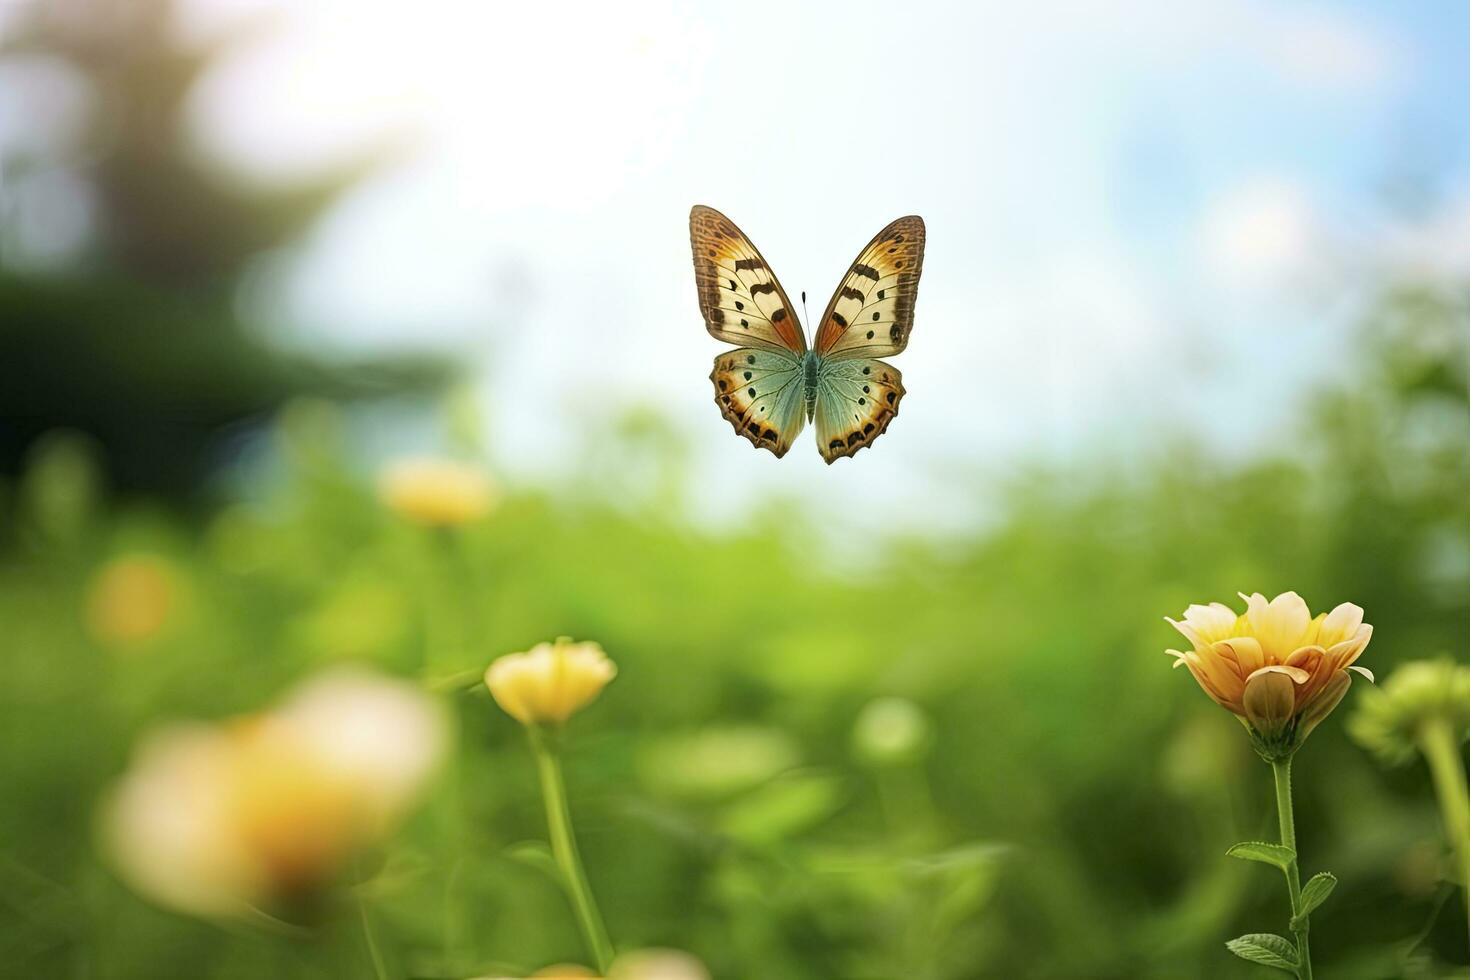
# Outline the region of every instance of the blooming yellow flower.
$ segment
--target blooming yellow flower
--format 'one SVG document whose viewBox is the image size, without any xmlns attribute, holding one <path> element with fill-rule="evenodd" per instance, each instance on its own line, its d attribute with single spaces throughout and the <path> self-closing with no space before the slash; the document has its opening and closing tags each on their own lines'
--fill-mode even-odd
<svg viewBox="0 0 1470 980">
<path fill-rule="evenodd" d="M 485 683 L 500 707 L 523 724 L 560 724 L 595 699 L 616 674 L 616 666 L 596 643 L 575 643 L 565 638 L 560 638 L 553 643 L 543 643 L 526 652 L 502 656 L 492 663 L 485 674 Z"/>
<path fill-rule="evenodd" d="M 414 457 L 395 461 L 384 469 L 379 480 L 379 492 L 384 504 L 404 518 L 418 524 L 434 527 L 453 527 L 473 522 L 488 513 L 494 501 L 495 489 L 490 477 L 483 469 L 468 463 L 442 458 Z"/>
<path fill-rule="evenodd" d="M 1286 592 L 1269 601 L 1259 592 L 1245 597 L 1247 611 L 1240 615 L 1221 603 L 1189 606 L 1182 621 L 1167 620 L 1191 642 L 1191 651 L 1168 650 L 1177 665 L 1185 665 L 1209 696 L 1239 717 L 1252 733 L 1258 751 L 1268 759 L 1287 758 L 1343 697 L 1350 683 L 1350 671 L 1357 671 L 1372 680 L 1371 672 L 1354 664 L 1370 640 L 1373 628 L 1362 621 L 1363 609 L 1348 602 L 1314 618 L 1305 602 L 1294 592 Z"/>
<path fill-rule="evenodd" d="M 443 750 L 444 724 L 437 706 L 413 686 L 361 672 L 339 669 L 309 681 L 272 712 L 217 724 L 172 725 L 144 738 L 101 814 L 100 830 L 104 847 L 123 878 L 141 893 L 176 910 L 209 917 L 245 916 L 325 887 L 343 868 L 353 853 L 386 837 L 414 802 Z"/>
</svg>

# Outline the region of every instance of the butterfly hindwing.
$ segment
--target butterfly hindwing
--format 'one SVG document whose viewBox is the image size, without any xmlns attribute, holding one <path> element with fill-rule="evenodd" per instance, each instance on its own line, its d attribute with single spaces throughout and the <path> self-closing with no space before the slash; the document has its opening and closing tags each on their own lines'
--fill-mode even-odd
<svg viewBox="0 0 1470 980">
<path fill-rule="evenodd" d="M 842 280 L 816 330 L 813 347 L 818 354 L 835 359 L 891 356 L 904 350 L 913 323 L 914 307 L 924 254 L 925 226 L 921 217 L 910 215 L 891 222 L 863 249 Z"/>
<path fill-rule="evenodd" d="M 803 426 L 805 398 L 802 363 L 797 357 L 780 350 L 757 348 L 735 348 L 716 357 L 711 377 L 715 387 L 716 401 L 722 413 L 740 435 L 746 436 L 757 448 L 766 448 L 779 457 L 785 455 Z"/>
<path fill-rule="evenodd" d="M 801 355 L 807 348 L 802 329 L 786 294 L 754 245 L 727 217 L 712 208 L 696 205 L 690 213 L 690 235 L 700 307 L 709 332 L 722 342 L 785 349 Z"/>
<path fill-rule="evenodd" d="M 853 455 L 882 435 L 898 411 L 898 405 L 904 393 L 900 372 L 882 360 L 849 358 L 831 360 L 823 358 L 817 367 L 815 422 L 819 450 L 828 464 L 841 457 Z"/>
</svg>

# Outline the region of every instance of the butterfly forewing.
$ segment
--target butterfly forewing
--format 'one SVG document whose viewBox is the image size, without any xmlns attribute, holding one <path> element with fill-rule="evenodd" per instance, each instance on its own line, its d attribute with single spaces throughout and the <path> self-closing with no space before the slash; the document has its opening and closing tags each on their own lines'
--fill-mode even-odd
<svg viewBox="0 0 1470 980">
<path fill-rule="evenodd" d="M 895 355 L 905 348 L 913 321 L 915 300 L 923 262 L 925 227 L 922 218 L 912 214 L 890 223 L 863 249 L 842 280 L 816 330 L 813 349 L 826 358 L 870 358 Z"/>
<path fill-rule="evenodd" d="M 760 348 L 738 348 L 723 353 L 716 358 L 711 378 L 715 386 L 717 403 L 722 413 L 738 433 L 749 439 L 756 447 L 770 449 L 778 458 L 785 454 L 802 428 L 805 402 L 802 361 L 783 351 Z"/>
<path fill-rule="evenodd" d="M 784 349 L 799 355 L 807 349 L 802 329 L 786 294 L 758 250 L 728 218 L 712 208 L 696 205 L 690 213 L 690 234 L 700 307 L 710 334 L 727 343 Z"/>
<path fill-rule="evenodd" d="M 835 360 L 825 359 L 818 366 L 815 414 L 815 423 L 819 449 L 828 464 L 839 458 L 853 455 L 883 433 L 897 413 L 899 403 L 904 393 L 900 373 L 890 365 L 875 359 L 844 358 Z"/>
</svg>

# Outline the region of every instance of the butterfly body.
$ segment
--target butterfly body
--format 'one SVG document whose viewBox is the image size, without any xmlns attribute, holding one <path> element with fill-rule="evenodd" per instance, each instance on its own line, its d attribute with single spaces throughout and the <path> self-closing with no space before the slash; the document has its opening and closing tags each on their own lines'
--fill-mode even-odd
<svg viewBox="0 0 1470 980">
<path fill-rule="evenodd" d="M 849 268 L 823 316 L 810 348 L 786 294 L 753 244 L 725 216 L 710 208 L 696 205 L 690 216 L 691 240 L 701 309 L 709 332 L 723 342 L 741 345 L 717 356 L 711 378 L 722 415 L 754 445 L 782 457 L 806 422 L 816 426 L 818 449 L 828 463 L 856 453 L 886 431 L 904 394 L 899 371 L 877 357 L 895 355 L 906 347 L 922 264 L 925 227 L 916 215 L 898 219 L 879 232 Z"/>
<path fill-rule="evenodd" d="M 822 361 L 820 356 L 813 351 L 808 351 L 802 358 L 805 404 L 805 411 L 807 422 L 811 423 L 814 418 Z"/>
</svg>

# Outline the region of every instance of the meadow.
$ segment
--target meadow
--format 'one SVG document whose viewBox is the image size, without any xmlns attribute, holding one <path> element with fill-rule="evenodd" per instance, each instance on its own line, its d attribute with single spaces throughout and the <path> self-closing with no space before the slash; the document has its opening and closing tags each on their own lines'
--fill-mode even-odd
<svg viewBox="0 0 1470 980">
<path fill-rule="evenodd" d="M 521 730 L 479 680 L 493 658 L 561 635 L 602 644 L 618 676 L 565 727 L 565 778 L 588 878 L 619 950 L 667 946 L 697 955 L 713 976 L 764 980 L 1256 977 L 1272 971 L 1230 957 L 1223 940 L 1283 924 L 1287 898 L 1270 869 L 1225 857 L 1234 841 L 1275 838 L 1269 778 L 1237 724 L 1162 654 L 1180 641 L 1162 617 L 1243 591 L 1298 591 L 1317 609 L 1354 601 L 1377 631 L 1362 660 L 1381 680 L 1403 661 L 1464 652 L 1470 629 L 1470 332 L 1458 294 L 1404 288 L 1363 325 L 1338 381 L 1313 394 L 1285 449 L 1225 462 L 1183 432 L 1139 463 L 1017 468 L 976 489 L 1000 500 L 991 526 L 959 538 L 829 542 L 797 507 L 768 507 L 741 529 L 714 531 L 681 517 L 655 483 L 612 501 L 592 451 L 580 476 L 553 486 L 501 485 L 484 515 L 454 527 L 421 527 L 391 509 L 345 443 L 345 409 L 309 400 L 287 405 L 266 436 L 274 473 L 193 509 L 109 491 L 87 439 L 58 432 L 37 445 L 21 478 L 5 486 L 0 573 L 5 679 L 0 688 L 0 975 L 75 978 L 372 976 L 356 901 L 367 911 L 382 977 L 522 976 L 553 962 L 590 962 L 548 859 L 535 770 Z M 450 715 L 449 750 L 410 816 L 283 930 L 175 915 L 129 889 L 99 838 L 99 808 L 145 733 L 164 719 L 216 719 L 256 712 L 301 679 L 348 661 L 423 685 Z M 1429 775 L 1421 762 L 1385 769 L 1346 732 L 1367 683 L 1360 679 L 1297 756 L 1297 824 L 1304 867 L 1332 868 L 1340 885 L 1311 921 L 1318 975 L 1337 978 L 1458 976 L 1467 960 L 1465 922 Z M 624 429 L 616 452 L 656 460 L 678 481 L 677 437 L 647 420 Z M 495 449 L 461 441 L 460 456 L 493 461 Z"/>
</svg>

